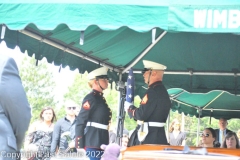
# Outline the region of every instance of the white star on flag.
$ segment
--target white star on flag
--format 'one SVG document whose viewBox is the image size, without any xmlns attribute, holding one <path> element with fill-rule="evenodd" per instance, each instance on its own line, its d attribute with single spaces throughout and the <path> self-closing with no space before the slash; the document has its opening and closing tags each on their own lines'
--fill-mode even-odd
<svg viewBox="0 0 240 160">
<path fill-rule="evenodd" d="M 132 95 L 130 93 L 129 98 L 132 98 Z"/>
<path fill-rule="evenodd" d="M 129 75 L 128 78 L 131 79 L 133 77 Z"/>
<path fill-rule="evenodd" d="M 127 85 L 129 86 L 127 87 L 131 89 L 133 87 L 131 85 Z"/>
</svg>

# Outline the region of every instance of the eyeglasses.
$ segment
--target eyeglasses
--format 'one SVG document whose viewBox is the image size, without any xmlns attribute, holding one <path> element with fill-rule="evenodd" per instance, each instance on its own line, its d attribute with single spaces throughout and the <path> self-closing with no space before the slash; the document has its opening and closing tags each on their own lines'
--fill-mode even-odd
<svg viewBox="0 0 240 160">
<path fill-rule="evenodd" d="M 97 76 L 96 79 L 99 80 L 100 79 L 109 80 L 109 77 L 106 75 L 99 75 L 101 76 Z"/>
<path fill-rule="evenodd" d="M 148 71 L 154 71 L 152 70 L 159 71 L 163 71 L 163 69 L 155 69 L 149 68 L 145 68 L 141 71 L 142 73 L 143 74 Z"/>
<path fill-rule="evenodd" d="M 109 81 L 109 79 L 107 78 L 100 78 L 102 79 L 100 80 Z"/>
<path fill-rule="evenodd" d="M 146 68 L 145 67 L 142 71 L 142 75 L 143 74 L 148 71 L 152 69 Z"/>
<path fill-rule="evenodd" d="M 199 136 L 204 137 L 202 136 L 207 137 L 211 136 L 209 134 L 205 134 L 205 136 L 203 133 Z"/>
<path fill-rule="evenodd" d="M 68 110 L 72 110 L 70 109 L 74 110 L 77 108 L 75 107 L 67 107 Z"/>
</svg>

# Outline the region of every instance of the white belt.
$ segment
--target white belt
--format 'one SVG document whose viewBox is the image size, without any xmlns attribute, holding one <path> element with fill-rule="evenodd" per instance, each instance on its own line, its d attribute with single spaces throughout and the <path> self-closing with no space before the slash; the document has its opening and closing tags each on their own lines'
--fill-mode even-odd
<svg viewBox="0 0 240 160">
<path fill-rule="evenodd" d="M 165 123 L 157 122 L 147 122 L 149 126 L 154 127 L 164 127 Z"/>
<path fill-rule="evenodd" d="M 108 130 L 108 125 L 106 125 L 94 122 L 87 122 L 87 125 L 85 126 L 91 126 L 96 128 L 105 129 L 103 130 Z"/>
</svg>

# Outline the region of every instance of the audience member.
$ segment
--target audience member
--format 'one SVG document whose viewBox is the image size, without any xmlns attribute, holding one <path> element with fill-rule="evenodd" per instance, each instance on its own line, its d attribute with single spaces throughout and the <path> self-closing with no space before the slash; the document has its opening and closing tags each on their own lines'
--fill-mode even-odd
<svg viewBox="0 0 240 160">
<path fill-rule="evenodd" d="M 127 147 L 129 139 L 129 131 L 128 130 L 124 128 L 123 131 L 122 140 L 121 138 L 121 143 L 123 147 Z"/>
<path fill-rule="evenodd" d="M 221 147 L 221 148 L 225 148 L 236 149 L 240 148 L 239 143 L 239 142 L 238 138 L 235 132 L 228 132 L 225 138 Z"/>
<path fill-rule="evenodd" d="M 50 157 L 50 150 L 52 138 L 52 134 L 54 127 L 54 126 L 53 122 L 56 121 L 56 116 L 54 110 L 50 107 L 47 107 L 43 108 L 40 114 L 40 121 L 37 121 L 33 123 L 30 127 L 28 131 L 28 134 L 25 141 L 24 146 L 25 150 L 28 151 L 35 151 L 38 153 L 34 155 L 34 159 L 49 159 Z"/>
<path fill-rule="evenodd" d="M 203 131 L 202 135 L 201 136 L 201 140 L 202 144 L 199 146 L 204 147 L 215 147 L 214 143 L 216 139 L 216 134 L 214 130 L 215 129 L 209 128 L 205 128 Z"/>
<path fill-rule="evenodd" d="M 75 111 L 77 107 L 79 107 L 76 103 L 70 100 L 66 102 L 65 107 L 66 116 L 62 118 L 57 121 L 54 128 L 52 141 L 51 146 L 51 152 L 52 154 L 57 153 L 61 154 L 62 153 L 72 152 L 76 152 L 75 143 L 75 129 L 76 119 L 76 115 Z M 58 147 L 58 151 L 57 149 Z"/>
<path fill-rule="evenodd" d="M 169 130 L 170 134 L 169 135 L 169 141 L 170 145 L 175 146 L 182 146 L 180 145 L 184 146 L 185 145 L 186 135 L 185 133 L 181 131 L 181 129 L 179 121 L 175 120 L 171 123 Z"/>
<path fill-rule="evenodd" d="M 109 132 L 109 144 L 112 143 L 117 143 L 117 138 L 116 129 L 110 129 Z M 127 143 L 125 142 L 128 142 L 128 137 L 129 133 L 127 129 L 126 131 L 125 127 L 123 130 L 122 141 L 121 139 L 122 146 L 123 146 L 127 147 Z"/>
<path fill-rule="evenodd" d="M 1 53 L 0 56 L 0 132 L 0 151 L 5 151 L 1 153 L 0 159 L 8 160 L 9 159 L 15 159 L 5 154 L 11 153 L 15 153 L 19 152 L 21 147 L 24 140 L 25 132 L 27 131 L 31 117 L 31 110 L 27 99 L 26 94 L 23 88 L 16 63 L 13 59 L 6 55 Z"/>
<path fill-rule="evenodd" d="M 219 121 L 219 129 L 215 129 L 216 137 L 216 142 L 217 140 L 220 144 L 221 145 L 224 140 L 227 133 L 232 131 L 230 130 L 228 130 L 227 127 L 228 123 L 226 119 L 222 118 L 220 118 Z"/>
</svg>

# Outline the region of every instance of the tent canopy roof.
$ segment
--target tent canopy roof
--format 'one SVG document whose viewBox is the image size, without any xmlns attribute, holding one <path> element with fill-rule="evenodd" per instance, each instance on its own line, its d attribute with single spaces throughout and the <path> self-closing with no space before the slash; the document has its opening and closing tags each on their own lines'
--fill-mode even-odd
<svg viewBox="0 0 240 160">
<path fill-rule="evenodd" d="M 171 88 L 173 89 L 168 89 L 168 92 L 172 101 L 172 108 L 173 110 L 177 110 L 181 113 L 182 112 L 191 116 L 195 116 L 198 117 L 200 112 L 200 117 L 213 117 L 218 119 L 221 118 L 229 119 L 234 118 L 240 118 L 240 107 L 239 109 L 240 101 L 240 96 L 236 96 L 224 91 L 216 90 L 204 94 L 200 93 L 190 93 L 182 89 L 178 88 Z"/>
<path fill-rule="evenodd" d="M 207 92 L 214 89 L 225 90 L 231 93 L 240 94 L 240 82 L 239 78 L 240 72 L 240 39 L 238 33 L 240 33 L 240 17 L 240 1 L 236 0 L 192 1 L 188 0 L 183 2 L 178 0 L 152 1 L 136 1 L 118 0 L 113 2 L 109 0 L 97 1 L 89 0 L 79 2 L 71 0 L 67 3 L 61 3 L 56 0 L 50 2 L 42 1 L 33 2 L 12 0 L 11 3 L 4 1 L 0 5 L 0 23 L 7 27 L 6 31 L 1 33 L 2 38 L 0 41 L 4 40 L 11 49 L 18 45 L 22 52 L 28 51 L 29 56 L 35 55 L 36 59 L 40 60 L 45 56 L 50 63 L 64 67 L 68 65 L 72 70 L 79 69 L 80 73 L 87 71 L 91 71 L 101 65 L 105 65 L 115 71 L 120 72 L 125 71 L 137 59 L 136 64 L 133 65 L 133 70 L 138 71 L 143 68 L 142 60 L 144 59 L 153 61 L 164 64 L 168 67 L 165 73 L 164 82 L 167 88 L 179 87 L 191 92 Z M 136 74 L 136 93 L 142 96 L 145 91 L 141 86 L 144 85 L 142 75 Z M 114 81 L 118 81 L 120 77 L 114 72 L 109 72 L 110 75 Z M 126 81 L 126 73 L 122 78 Z"/>
<path fill-rule="evenodd" d="M 240 0 L 202 0 L 197 1 L 187 0 L 183 1 L 177 0 L 166 0 L 162 1 L 156 0 L 147 1 L 147 0 L 140 1 L 134 0 L 130 1 L 126 0 L 100 0 L 70 0 L 66 2 L 59 0 L 45 1 L 47 0 L 38 0 L 33 2 L 29 0 L 12 0 L 10 4 L 8 0 L 2 0 L 0 6 L 1 11 L 0 14 L 1 19 L 0 22 L 7 25 L 9 29 L 14 30 L 24 29 L 28 24 L 33 23 L 41 30 L 53 30 L 60 24 L 66 24 L 71 30 L 82 31 L 91 25 L 96 25 L 103 30 L 115 30 L 123 26 L 125 26 L 139 32 L 145 32 L 157 27 L 167 31 L 201 32 L 211 32 L 240 33 L 239 24 Z"/>
</svg>

